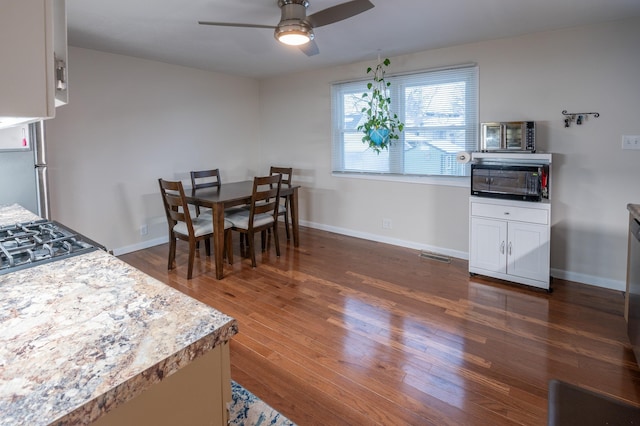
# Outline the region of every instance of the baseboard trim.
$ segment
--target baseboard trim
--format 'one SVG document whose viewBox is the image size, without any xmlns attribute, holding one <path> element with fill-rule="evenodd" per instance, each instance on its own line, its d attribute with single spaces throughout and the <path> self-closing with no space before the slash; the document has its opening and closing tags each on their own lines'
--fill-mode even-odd
<svg viewBox="0 0 640 426">
<path fill-rule="evenodd" d="M 162 237 L 144 241 L 131 245 L 115 249 L 113 249 L 113 255 L 117 256 L 145 249 L 159 245 L 164 244 L 168 242 L 168 236 L 164 236 L 166 237 Z"/>
<path fill-rule="evenodd" d="M 339 234 L 398 246 L 423 251 L 444 255 L 464 260 L 468 260 L 468 252 L 461 251 L 413 242 L 395 238 L 391 238 L 365 232 L 355 231 L 350 229 L 332 226 L 306 221 L 300 221 L 300 225 L 315 229 L 322 230 Z M 552 277 L 561 279 L 613 290 L 622 291 L 626 291 L 626 282 L 624 281 L 611 279 L 552 268 L 551 273 Z M 135 244 L 119 248 L 113 250 L 113 254 L 117 256 L 144 249 L 163 244 L 168 242 L 167 236 L 139 242 Z"/>
<path fill-rule="evenodd" d="M 562 270 L 555 268 L 551 268 L 551 276 L 555 278 L 576 282 L 612 290 L 622 291 L 626 291 L 626 281 L 614 280 L 602 277 Z"/>
<path fill-rule="evenodd" d="M 429 245 L 393 238 L 386 237 L 375 234 L 367 233 L 344 228 L 304 221 L 300 221 L 300 225 L 312 228 L 368 240 L 414 249 L 421 251 L 425 251 L 448 256 L 465 260 L 468 260 L 468 253 L 460 251 Z"/>
</svg>

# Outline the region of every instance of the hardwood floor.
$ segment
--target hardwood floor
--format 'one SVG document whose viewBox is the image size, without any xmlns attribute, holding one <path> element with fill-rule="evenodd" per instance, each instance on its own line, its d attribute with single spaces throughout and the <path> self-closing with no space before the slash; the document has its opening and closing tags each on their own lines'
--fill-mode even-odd
<svg viewBox="0 0 640 426">
<path fill-rule="evenodd" d="M 249 259 L 240 257 L 237 236 L 234 265 L 225 264 L 225 278 L 219 281 L 214 278 L 215 262 L 200 249 L 200 258 L 196 258 L 192 280 L 186 280 L 187 245 L 178 243 L 177 270 L 166 271 L 168 244 L 124 255 L 120 258 L 181 291 L 239 320 L 239 331 L 231 343 L 232 378 L 299 425 L 483 425 L 546 425 L 548 383 L 553 377 L 640 405 L 640 372 L 627 340 L 621 292 L 555 279 L 552 293 L 481 277 L 469 277 L 465 260 L 452 259 L 450 264 L 420 257 L 417 251 L 301 227 L 301 247 L 288 243 L 280 229 L 282 256 L 276 259 L 275 250 L 257 255 L 258 267 L 252 270 Z"/>
</svg>

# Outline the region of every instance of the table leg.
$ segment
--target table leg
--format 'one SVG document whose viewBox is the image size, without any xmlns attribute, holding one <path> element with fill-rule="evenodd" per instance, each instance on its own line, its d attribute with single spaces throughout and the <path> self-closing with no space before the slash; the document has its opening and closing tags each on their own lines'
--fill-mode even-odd
<svg viewBox="0 0 640 426">
<path fill-rule="evenodd" d="M 294 243 L 294 247 L 299 247 L 299 234 L 298 211 L 298 188 L 294 188 L 289 200 L 289 204 L 291 216 L 293 237 Z"/>
<path fill-rule="evenodd" d="M 223 279 L 224 247 L 224 203 L 217 203 L 213 205 L 213 225 L 214 233 L 213 237 L 214 243 L 215 271 L 217 279 Z"/>
</svg>

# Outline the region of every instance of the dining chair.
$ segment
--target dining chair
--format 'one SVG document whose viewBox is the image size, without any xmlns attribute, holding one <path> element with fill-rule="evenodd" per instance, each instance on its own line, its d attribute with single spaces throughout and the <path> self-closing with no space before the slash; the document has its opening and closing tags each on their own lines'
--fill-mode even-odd
<svg viewBox="0 0 640 426">
<path fill-rule="evenodd" d="M 190 173 L 191 183 L 192 189 L 196 190 L 198 189 L 216 187 L 220 187 L 221 183 L 219 169 L 212 169 L 208 170 L 191 171 Z M 197 216 L 200 216 L 201 212 L 200 210 L 200 206 L 195 206 Z M 206 209 L 208 213 L 211 214 L 210 209 Z"/>
<path fill-rule="evenodd" d="M 278 215 L 284 217 L 284 221 L 287 241 L 290 239 L 289 216 L 290 216 L 289 209 L 289 196 L 281 196 L 280 201 L 278 207 Z M 284 184 L 290 185 L 291 183 L 293 169 L 290 168 L 271 166 L 270 169 L 270 175 L 279 174 L 282 176 L 281 183 Z"/>
<path fill-rule="evenodd" d="M 168 271 L 176 267 L 175 257 L 177 239 L 187 241 L 189 245 L 188 270 L 187 279 L 192 279 L 192 274 L 197 242 L 204 240 L 206 255 L 211 256 L 211 239 L 214 232 L 212 218 L 191 217 L 183 186 L 181 181 L 170 181 L 160 178 L 158 180 L 169 228 L 169 246 Z M 225 244 L 228 250 L 227 255 L 231 249 L 230 230 L 232 223 L 224 220 Z"/>
<path fill-rule="evenodd" d="M 267 176 L 254 178 L 251 200 L 248 210 L 244 209 L 237 212 L 226 217 L 226 219 L 232 223 L 232 230 L 240 232 L 241 238 L 246 235 L 248 239 L 248 249 L 251 259 L 252 267 L 256 267 L 255 251 L 254 246 L 254 234 L 260 231 L 263 243 L 262 246 L 263 251 L 266 250 L 265 238 L 267 230 L 272 229 L 273 233 L 277 257 L 280 257 L 280 249 L 277 228 L 277 223 L 279 198 L 282 176 L 278 174 Z M 228 255 L 230 263 L 232 261 L 232 256 L 230 249 Z"/>
</svg>

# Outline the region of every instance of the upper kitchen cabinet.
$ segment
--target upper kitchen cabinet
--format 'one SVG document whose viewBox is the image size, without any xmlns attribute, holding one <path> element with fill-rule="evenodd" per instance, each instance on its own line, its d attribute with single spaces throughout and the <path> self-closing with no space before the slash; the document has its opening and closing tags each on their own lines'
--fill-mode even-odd
<svg viewBox="0 0 640 426">
<path fill-rule="evenodd" d="M 2 63 L 0 70 L 0 128 L 54 117 L 57 106 L 66 104 L 68 100 L 67 85 L 67 36 L 65 0 L 3 0 L 0 9 L 0 56 Z"/>
</svg>

